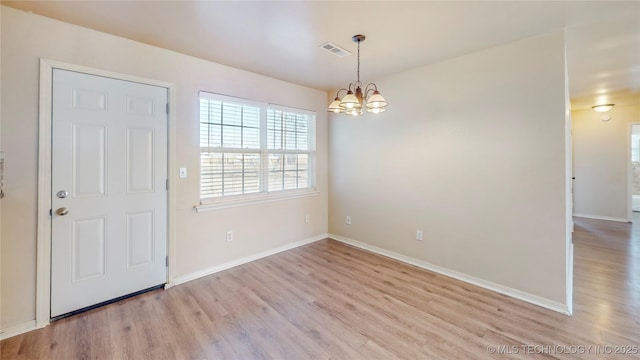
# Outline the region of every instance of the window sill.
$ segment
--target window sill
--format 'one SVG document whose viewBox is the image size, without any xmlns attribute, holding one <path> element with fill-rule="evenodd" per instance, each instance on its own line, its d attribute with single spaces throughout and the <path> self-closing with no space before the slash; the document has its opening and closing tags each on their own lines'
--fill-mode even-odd
<svg viewBox="0 0 640 360">
<path fill-rule="evenodd" d="M 222 199 L 205 202 L 194 206 L 197 213 L 217 210 L 227 208 L 252 205 L 285 200 L 315 196 L 320 193 L 315 189 L 307 189 L 309 190 L 297 191 L 290 191 L 279 193 L 270 193 L 253 195 L 241 196 L 239 198 L 231 199 Z"/>
</svg>

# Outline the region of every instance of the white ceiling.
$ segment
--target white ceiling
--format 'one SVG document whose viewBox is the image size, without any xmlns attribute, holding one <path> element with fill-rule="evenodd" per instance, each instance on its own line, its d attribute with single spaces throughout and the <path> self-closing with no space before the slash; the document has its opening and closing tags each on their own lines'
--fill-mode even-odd
<svg viewBox="0 0 640 360">
<path fill-rule="evenodd" d="M 603 101 L 640 103 L 640 1 L 590 1 L 514 1 L 508 2 L 474 1 L 465 2 L 397 1 L 301 1 L 297 2 L 263 1 L 254 2 L 240 1 L 9 1 L 1 0 L 2 4 L 205 59 L 288 81 L 326 90 L 340 88 L 355 80 L 356 56 L 351 36 L 358 33 L 366 34 L 367 39 L 361 46 L 361 79 L 365 82 L 416 67 L 441 61 L 515 40 L 566 29 L 568 71 L 573 108 L 587 107 Z M 328 41 L 352 51 L 354 55 L 338 58 L 320 49 L 320 45 Z"/>
</svg>

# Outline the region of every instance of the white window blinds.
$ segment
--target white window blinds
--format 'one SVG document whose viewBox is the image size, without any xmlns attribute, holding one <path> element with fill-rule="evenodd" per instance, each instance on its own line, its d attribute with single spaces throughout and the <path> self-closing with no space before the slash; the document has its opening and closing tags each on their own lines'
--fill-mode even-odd
<svg viewBox="0 0 640 360">
<path fill-rule="evenodd" d="M 271 109 L 267 111 L 267 137 L 269 153 L 269 191 L 305 188 L 309 186 L 309 172 L 310 142 L 307 115 Z"/>
<path fill-rule="evenodd" d="M 202 200 L 257 193 L 270 193 L 287 190 L 308 189 L 314 186 L 315 140 L 315 116 L 309 112 L 264 104 L 209 93 L 200 92 L 200 146 L 201 152 L 200 187 Z"/>
</svg>

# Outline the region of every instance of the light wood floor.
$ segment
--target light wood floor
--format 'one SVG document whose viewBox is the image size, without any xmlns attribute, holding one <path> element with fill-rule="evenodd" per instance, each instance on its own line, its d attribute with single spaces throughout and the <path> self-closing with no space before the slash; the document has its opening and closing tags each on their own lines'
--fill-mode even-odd
<svg viewBox="0 0 640 360">
<path fill-rule="evenodd" d="M 0 343 L 2 359 L 370 359 L 394 359 L 577 358 L 602 359 L 595 351 L 608 352 L 621 348 L 595 346 L 606 344 L 630 347 L 621 349 L 628 352 L 640 343 L 640 226 L 594 220 L 576 219 L 575 246 L 575 290 L 574 316 L 570 317 L 329 240 L 322 241 L 266 258 L 166 290 L 159 290 L 56 322 L 45 328 L 8 339 Z M 539 354 L 543 351 L 573 352 L 583 349 L 587 354 Z M 640 358 L 637 354 L 609 355 L 613 359 Z M 491 353 L 490 349 L 501 345 L 512 354 Z M 589 349 L 568 346 L 594 346 Z M 554 346 L 542 348 L 533 345 Z"/>
</svg>

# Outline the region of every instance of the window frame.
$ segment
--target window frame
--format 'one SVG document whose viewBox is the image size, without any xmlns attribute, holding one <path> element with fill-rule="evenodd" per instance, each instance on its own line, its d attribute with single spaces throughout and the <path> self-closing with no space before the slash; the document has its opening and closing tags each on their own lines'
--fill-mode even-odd
<svg viewBox="0 0 640 360">
<path fill-rule="evenodd" d="M 285 106 L 266 103 L 204 91 L 200 91 L 198 98 L 198 127 L 200 135 L 199 140 L 199 204 L 193 207 L 199 212 L 227 207 L 231 207 L 311 196 L 318 194 L 316 186 L 316 112 Z M 203 147 L 201 142 L 202 124 L 201 117 L 201 102 L 203 98 L 218 101 L 260 108 L 260 148 Z M 259 188 L 258 192 L 229 195 L 203 197 L 202 153 L 217 153 L 221 154 L 234 153 L 260 154 Z M 293 113 L 308 116 L 307 122 L 308 150 L 277 149 L 270 149 L 268 145 L 268 115 L 270 110 Z M 278 190 L 269 190 L 269 154 L 306 154 L 308 158 L 307 172 L 308 180 L 308 186 L 303 188 Z"/>
<path fill-rule="evenodd" d="M 631 139 L 631 162 L 640 162 L 640 134 L 633 134 L 632 132 Z"/>
</svg>

